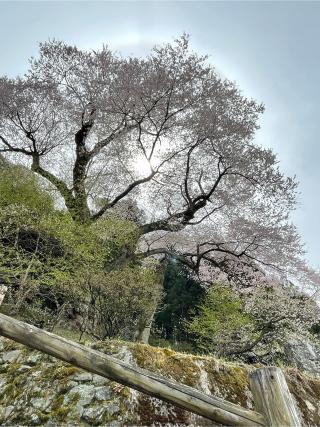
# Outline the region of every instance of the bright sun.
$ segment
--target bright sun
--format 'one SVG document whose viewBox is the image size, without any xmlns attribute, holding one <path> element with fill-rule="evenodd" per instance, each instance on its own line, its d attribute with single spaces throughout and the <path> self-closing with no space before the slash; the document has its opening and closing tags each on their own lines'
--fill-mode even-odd
<svg viewBox="0 0 320 427">
<path fill-rule="evenodd" d="M 144 157 L 142 156 L 138 156 L 134 162 L 134 167 L 140 176 L 148 176 L 151 172 L 152 171 L 150 162 Z"/>
</svg>

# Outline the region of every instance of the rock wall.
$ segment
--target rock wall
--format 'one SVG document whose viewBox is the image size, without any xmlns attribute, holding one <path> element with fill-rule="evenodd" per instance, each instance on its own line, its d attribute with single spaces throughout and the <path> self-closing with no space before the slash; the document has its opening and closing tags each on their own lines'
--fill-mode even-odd
<svg viewBox="0 0 320 427">
<path fill-rule="evenodd" d="M 298 369 L 306 371 L 312 374 L 320 375 L 320 346 L 316 342 L 312 342 L 298 336 L 292 336 L 285 345 L 284 350 L 285 356 L 287 363 L 298 368 Z"/>
<path fill-rule="evenodd" d="M 0 338 L 0 424 L 6 426 L 36 425 L 53 426 L 66 425 L 75 426 L 101 425 L 110 427 L 131 426 L 204 426 L 214 425 L 210 421 L 125 387 L 96 375 L 90 374 L 19 345 L 9 340 Z M 196 388 L 206 393 L 211 394 L 252 409 L 253 403 L 248 381 L 248 373 L 254 366 L 232 364 L 207 357 L 198 357 L 177 353 L 171 350 L 156 348 L 140 344 L 132 344 L 114 341 L 95 343 L 94 348 L 119 358 L 129 363 L 147 369 Z M 295 398 L 302 417 L 304 426 L 320 425 L 320 379 L 314 378 L 295 369 L 287 369 L 285 373 L 289 387 Z"/>
</svg>

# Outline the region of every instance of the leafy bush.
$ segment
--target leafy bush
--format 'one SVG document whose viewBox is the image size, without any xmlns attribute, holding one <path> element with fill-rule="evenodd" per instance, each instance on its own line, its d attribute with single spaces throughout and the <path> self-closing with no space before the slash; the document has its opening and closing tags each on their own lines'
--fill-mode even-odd
<svg viewBox="0 0 320 427">
<path fill-rule="evenodd" d="M 52 328 L 61 323 L 89 331 L 93 335 L 100 337 L 113 336 L 133 338 L 137 330 L 150 315 L 151 306 L 160 296 L 159 279 L 153 266 L 142 266 L 133 262 L 132 255 L 139 236 L 138 227 L 131 221 L 117 217 L 108 216 L 90 224 L 79 224 L 73 221 L 69 213 L 54 210 L 54 202 L 50 194 L 42 188 L 35 176 L 22 168 L 7 166 L 0 177 L 0 282 L 9 287 L 5 301 L 6 311 L 42 327 Z"/>
<path fill-rule="evenodd" d="M 284 357 L 283 346 L 290 334 L 295 333 L 307 337 L 310 329 L 319 315 L 319 308 L 313 300 L 300 292 L 291 284 L 270 283 L 253 286 L 240 292 L 226 285 L 216 284 L 210 289 L 197 309 L 198 313 L 185 325 L 188 332 L 193 335 L 196 350 L 205 353 L 215 353 L 220 356 L 236 358 L 249 362 L 259 362 L 269 364 L 279 360 Z"/>
<path fill-rule="evenodd" d="M 235 351 L 242 346 L 244 332 L 251 332 L 253 328 L 253 324 L 248 315 L 243 312 L 243 306 L 241 300 L 228 286 L 221 284 L 214 284 L 209 290 L 201 303 L 197 308 L 198 314 L 193 317 L 192 320 L 186 322 L 186 330 L 193 335 L 196 349 L 205 353 L 215 353 L 219 355 L 225 355 L 230 353 L 231 347 Z"/>
<path fill-rule="evenodd" d="M 22 206 L 41 216 L 49 214 L 54 210 L 54 200 L 51 194 L 40 186 L 39 181 L 33 173 L 26 169 L 20 166 L 16 166 L 5 164 L 0 164 L 1 179 L 0 180 L 0 207 L 3 208 L 11 206 Z"/>
<path fill-rule="evenodd" d="M 107 337 L 114 337 L 133 340 L 137 337 L 152 315 L 155 306 L 161 297 L 161 285 L 155 268 L 150 267 L 128 266 L 127 267 L 109 272 L 104 272 L 93 275 L 86 274 L 82 276 L 83 302 L 85 307 L 85 312 L 83 315 L 84 330 L 91 333 L 101 340 Z"/>
</svg>

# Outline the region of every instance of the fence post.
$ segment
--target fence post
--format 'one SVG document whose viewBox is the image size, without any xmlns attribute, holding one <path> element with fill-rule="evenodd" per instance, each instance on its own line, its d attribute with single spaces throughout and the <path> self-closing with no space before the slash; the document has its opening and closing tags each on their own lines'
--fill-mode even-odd
<svg viewBox="0 0 320 427">
<path fill-rule="evenodd" d="M 269 427 L 301 427 L 300 417 L 297 412 L 294 400 L 288 388 L 285 377 L 281 369 L 276 367 L 265 367 L 253 371 L 250 375 L 250 384 L 255 406 L 255 410 L 261 413 L 265 418 Z"/>
</svg>

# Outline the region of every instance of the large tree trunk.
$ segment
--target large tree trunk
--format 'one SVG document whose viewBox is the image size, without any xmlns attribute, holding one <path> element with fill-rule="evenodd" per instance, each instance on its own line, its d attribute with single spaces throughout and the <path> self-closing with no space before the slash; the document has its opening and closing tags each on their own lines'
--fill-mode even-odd
<svg viewBox="0 0 320 427">
<path fill-rule="evenodd" d="M 154 301 L 154 304 L 151 312 L 149 317 L 148 318 L 144 323 L 139 325 L 137 332 L 136 330 L 135 339 L 136 341 L 148 344 L 150 336 L 152 324 L 154 319 L 154 317 L 157 311 L 158 305 L 161 299 L 161 296 L 159 301 L 159 299 L 158 299 Z M 163 290 L 163 285 L 165 273 L 167 265 L 167 260 L 165 260 L 161 262 L 161 264 L 157 267 L 158 273 L 159 281 L 161 284 Z"/>
<path fill-rule="evenodd" d="M 155 313 L 157 308 L 158 302 L 156 302 L 154 308 L 151 315 L 148 320 L 143 324 L 145 325 L 140 325 L 137 332 L 136 333 L 136 341 L 146 344 L 150 343 L 149 342 L 150 334 L 153 321 Z"/>
<path fill-rule="evenodd" d="M 88 164 L 90 158 L 85 149 L 80 149 L 77 145 L 77 157 L 74 165 L 73 172 L 73 187 L 74 201 L 72 209 L 72 215 L 74 220 L 81 223 L 85 223 L 90 221 L 91 214 L 88 206 L 87 199 L 87 195 L 85 185 L 87 164 Z"/>
</svg>

